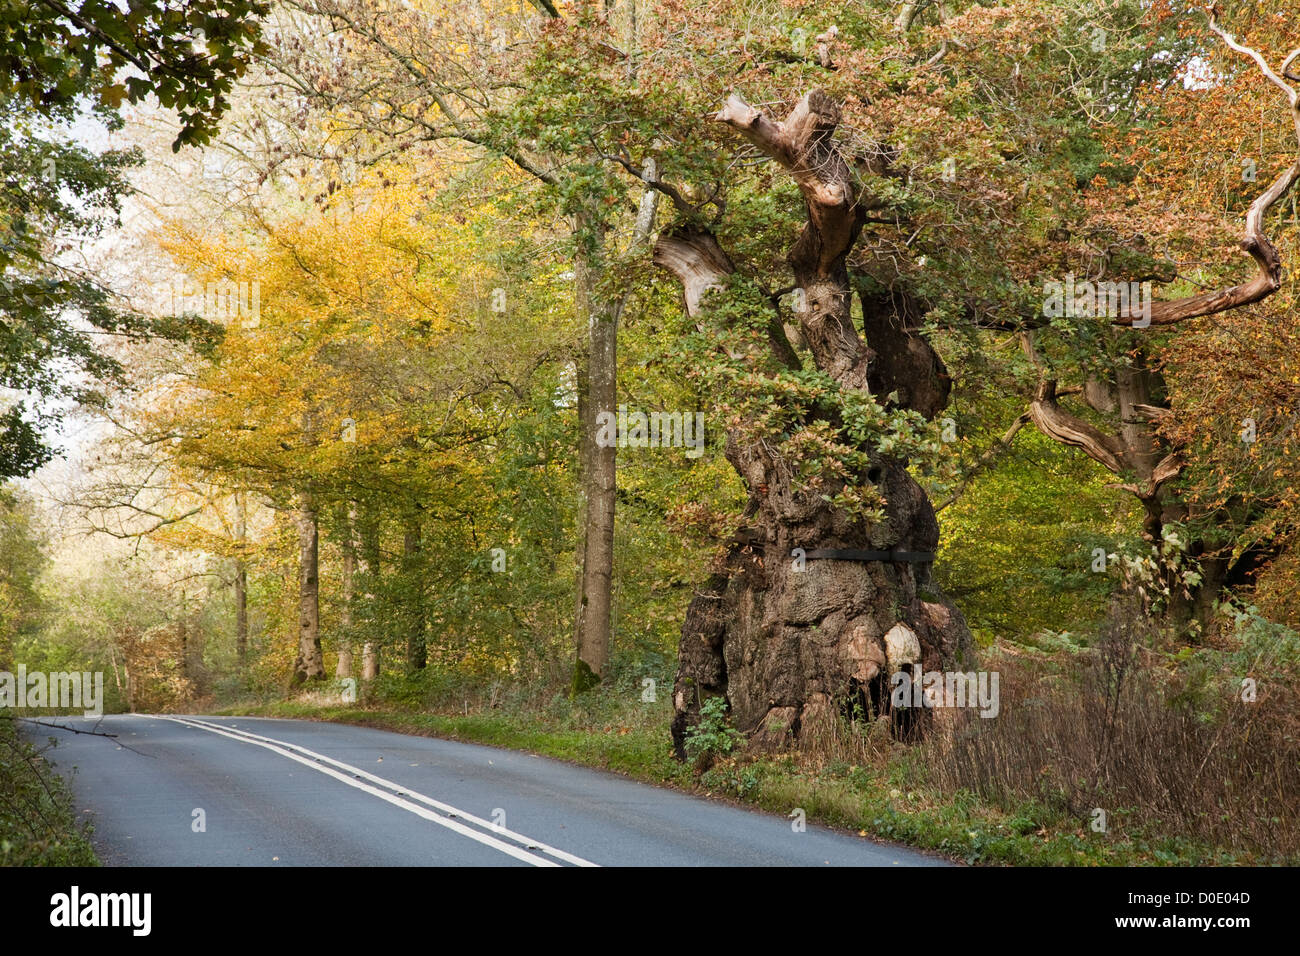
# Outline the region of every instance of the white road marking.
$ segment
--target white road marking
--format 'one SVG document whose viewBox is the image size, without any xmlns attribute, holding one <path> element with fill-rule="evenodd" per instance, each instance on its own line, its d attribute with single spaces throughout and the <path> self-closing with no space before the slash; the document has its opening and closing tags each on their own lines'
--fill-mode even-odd
<svg viewBox="0 0 1300 956">
<path fill-rule="evenodd" d="M 191 722 L 205 727 L 227 731 L 259 741 L 276 744 L 293 750 L 327 764 L 346 770 L 374 783 L 388 788 L 452 815 L 466 820 L 476 825 L 488 828 L 494 833 L 527 845 L 528 850 L 535 849 L 574 865 L 585 867 L 597 867 L 597 864 L 561 850 L 440 801 L 346 763 L 313 751 L 303 746 L 274 738 L 265 737 L 240 728 L 214 724 L 197 718 L 190 718 Z"/>
<path fill-rule="evenodd" d="M 452 817 L 460 818 L 561 860 L 580 866 L 593 867 L 599 865 L 505 828 L 356 767 L 315 752 L 296 744 L 202 721 L 162 715 L 147 715 L 154 719 L 168 720 L 196 729 L 200 729 L 268 749 L 433 822 L 535 866 L 558 866 L 555 862 L 504 842 L 447 817 L 441 816 L 402 798 L 406 796 L 442 811 Z M 354 778 L 361 778 L 396 792 L 387 793 Z M 337 767 L 354 776 L 348 776 L 330 767 Z"/>
</svg>

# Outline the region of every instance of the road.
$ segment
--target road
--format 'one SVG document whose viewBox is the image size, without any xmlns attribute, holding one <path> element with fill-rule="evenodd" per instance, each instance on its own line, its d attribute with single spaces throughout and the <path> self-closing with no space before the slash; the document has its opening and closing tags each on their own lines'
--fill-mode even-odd
<svg viewBox="0 0 1300 956">
<path fill-rule="evenodd" d="M 943 866 L 936 857 L 812 825 L 797 833 L 792 821 L 524 753 L 339 724 L 277 719 L 114 715 L 99 721 L 98 730 L 119 735 L 114 739 L 40 729 L 60 741 L 48 755 L 72 788 L 78 809 L 95 823 L 94 843 L 104 864 L 140 866 L 695 866 Z M 58 718 L 66 725 L 89 730 L 95 720 Z"/>
</svg>

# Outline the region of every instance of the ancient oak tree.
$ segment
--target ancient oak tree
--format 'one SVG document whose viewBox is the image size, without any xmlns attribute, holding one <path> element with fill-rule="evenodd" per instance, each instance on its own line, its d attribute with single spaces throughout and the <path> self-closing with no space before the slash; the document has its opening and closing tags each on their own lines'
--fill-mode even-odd
<svg viewBox="0 0 1300 956">
<path fill-rule="evenodd" d="M 969 652 L 969 634 L 960 614 L 929 580 L 939 536 L 933 508 L 901 456 L 870 452 L 837 479 L 811 487 L 800 478 L 799 467 L 744 422 L 733 420 L 725 454 L 748 488 L 747 524 L 735 535 L 723 567 L 691 602 L 684 626 L 674 696 L 674 737 L 678 750 L 704 699 L 725 694 L 735 723 L 761 746 L 778 746 L 817 733 L 844 711 L 888 709 L 888 675 L 915 662 L 930 670 L 962 660 Z M 779 122 L 733 95 L 716 117 L 750 141 L 795 181 L 807 206 L 807 220 L 788 255 L 798 292 L 797 330 L 816 369 L 846 396 L 865 396 L 906 371 L 907 389 L 894 391 L 900 404 L 931 416 L 946 404 L 949 382 L 943 363 L 916 330 L 917 309 L 906 295 L 861 298 L 866 336 L 854 324 L 854 291 L 847 260 L 874 202 L 835 139 L 841 109 L 828 95 L 814 89 Z M 680 279 L 688 314 L 703 317 L 735 269 L 713 232 L 696 224 L 665 232 L 656 243 L 654 262 Z M 756 364 L 796 372 L 802 363 L 774 309 Z M 793 430 L 848 429 L 840 402 L 809 406 Z M 840 507 L 836 495 L 847 487 L 864 488 L 881 502 L 878 510 Z M 874 556 L 829 554 L 843 551 L 878 553 Z"/>
</svg>

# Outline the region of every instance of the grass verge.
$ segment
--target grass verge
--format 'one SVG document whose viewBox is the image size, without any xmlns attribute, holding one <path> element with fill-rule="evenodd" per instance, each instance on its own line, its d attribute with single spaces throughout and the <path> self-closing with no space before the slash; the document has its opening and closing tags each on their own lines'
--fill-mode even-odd
<svg viewBox="0 0 1300 956">
<path fill-rule="evenodd" d="M 228 706 L 215 713 L 331 721 L 525 751 L 787 816 L 799 807 L 808 820 L 873 838 L 936 852 L 956 861 L 977 864 L 1049 866 L 1080 865 L 1227 865 L 1266 862 L 1183 840 L 1129 830 L 1123 836 L 1094 832 L 1086 821 L 1030 801 L 1006 810 L 965 791 L 947 792 L 917 782 L 927 779 L 924 749 L 883 742 L 883 749 L 862 752 L 861 761 L 825 755 L 735 756 L 717 760 L 701 774 L 674 759 L 669 744 L 669 711 L 666 705 L 624 705 L 602 690 L 575 704 L 558 700 L 543 709 L 525 712 L 489 709 L 450 714 L 377 705 L 343 706 L 315 701 L 287 701 Z"/>
<path fill-rule="evenodd" d="M 36 748 L 20 737 L 16 720 L 0 716 L 0 866 L 97 866 L 99 862 L 89 841 L 89 826 L 78 821 L 66 784 L 50 769 L 42 754 L 48 747 Z"/>
</svg>

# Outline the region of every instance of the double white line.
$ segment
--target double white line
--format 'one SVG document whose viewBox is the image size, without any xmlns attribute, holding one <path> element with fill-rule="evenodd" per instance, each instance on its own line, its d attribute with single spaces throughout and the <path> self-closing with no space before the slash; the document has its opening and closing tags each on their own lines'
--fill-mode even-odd
<svg viewBox="0 0 1300 956">
<path fill-rule="evenodd" d="M 155 719 L 166 720 L 265 748 L 410 812 L 420 817 L 534 866 L 558 866 L 557 860 L 577 866 L 593 867 L 597 864 L 543 843 L 356 767 L 315 752 L 299 745 L 191 718 L 151 715 Z M 485 828 L 487 832 L 473 827 Z"/>
</svg>

